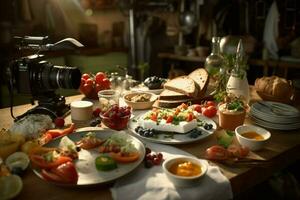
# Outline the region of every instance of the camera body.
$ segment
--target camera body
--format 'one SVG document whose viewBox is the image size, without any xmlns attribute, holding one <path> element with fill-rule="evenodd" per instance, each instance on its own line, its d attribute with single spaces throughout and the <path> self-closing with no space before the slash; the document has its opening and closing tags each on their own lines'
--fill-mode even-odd
<svg viewBox="0 0 300 200">
<path fill-rule="evenodd" d="M 19 93 L 24 94 L 29 94 L 36 98 L 42 96 L 59 88 L 74 89 L 78 89 L 80 85 L 81 73 L 79 69 L 75 67 L 57 66 L 45 60 L 43 55 L 35 54 L 30 56 L 19 59 L 13 61 L 10 68 L 11 72 L 10 77 L 13 81 L 13 83 Z"/>
<path fill-rule="evenodd" d="M 29 56 L 16 59 L 11 62 L 8 68 L 7 72 L 9 83 L 9 88 L 11 99 L 11 108 L 13 105 L 13 90 L 16 89 L 18 93 L 32 96 L 32 105 L 36 99 L 38 101 L 38 105 L 17 118 L 16 120 L 20 119 L 29 114 L 38 113 L 43 114 L 47 114 L 54 119 L 58 116 L 62 116 L 71 109 L 66 103 L 65 98 L 55 93 L 55 90 L 59 88 L 70 89 L 78 89 L 81 81 L 81 72 L 77 67 L 57 66 L 45 60 L 44 56 L 38 53 Z M 59 49 L 81 47 L 79 42 L 74 40 L 75 39 L 68 38 L 54 44 L 45 44 L 48 38 L 46 37 L 25 37 L 23 38 L 17 37 L 17 39 L 19 50 L 26 49 L 32 49 L 40 51 L 58 48 Z"/>
</svg>

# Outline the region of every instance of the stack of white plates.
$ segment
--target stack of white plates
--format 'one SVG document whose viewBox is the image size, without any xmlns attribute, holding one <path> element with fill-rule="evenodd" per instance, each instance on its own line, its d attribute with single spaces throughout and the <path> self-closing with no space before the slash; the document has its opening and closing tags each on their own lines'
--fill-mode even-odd
<svg viewBox="0 0 300 200">
<path fill-rule="evenodd" d="M 278 130 L 290 130 L 299 129 L 300 127 L 300 114 L 299 110 L 292 106 L 285 104 L 276 102 L 268 101 L 261 101 L 256 103 L 255 103 L 251 106 L 250 115 L 254 122 L 258 125 L 267 128 Z"/>
</svg>

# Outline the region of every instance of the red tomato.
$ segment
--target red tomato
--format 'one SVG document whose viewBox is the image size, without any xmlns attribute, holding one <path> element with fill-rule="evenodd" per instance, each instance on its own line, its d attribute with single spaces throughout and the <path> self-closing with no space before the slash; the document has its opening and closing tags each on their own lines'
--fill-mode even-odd
<svg viewBox="0 0 300 200">
<path fill-rule="evenodd" d="M 140 154 L 138 152 L 134 152 L 123 154 L 125 153 L 120 152 L 116 153 L 112 152 L 108 154 L 117 162 L 122 163 L 128 163 L 133 162 L 139 159 Z"/>
<path fill-rule="evenodd" d="M 88 95 L 92 92 L 93 88 L 93 85 L 92 85 L 85 83 L 81 88 L 80 86 L 80 90 L 83 94 Z"/>
<path fill-rule="evenodd" d="M 249 153 L 249 149 L 246 147 L 239 146 L 235 145 L 231 145 L 227 148 L 227 152 L 228 151 L 230 156 L 232 157 L 236 157 L 241 158 L 246 157 Z"/>
<path fill-rule="evenodd" d="M 47 181 L 62 183 L 63 182 L 63 178 L 62 178 L 59 176 L 51 172 L 44 169 L 42 169 L 41 172 L 42 177 Z"/>
<path fill-rule="evenodd" d="M 171 115 L 167 117 L 166 122 L 167 123 L 171 123 L 173 120 L 173 115 L 172 117 Z"/>
<path fill-rule="evenodd" d="M 95 79 L 96 83 L 101 84 L 102 84 L 104 78 L 106 78 L 106 77 L 105 73 L 101 72 L 98 72 L 95 77 Z"/>
<path fill-rule="evenodd" d="M 188 122 L 193 120 L 194 118 L 193 114 L 191 113 L 190 112 L 187 116 L 186 121 L 188 121 Z"/>
<path fill-rule="evenodd" d="M 82 76 L 83 79 L 86 80 L 90 78 L 90 75 L 86 73 L 85 72 Z"/>
<path fill-rule="evenodd" d="M 93 85 L 93 80 L 90 78 L 86 80 L 86 84 L 91 85 Z"/>
<path fill-rule="evenodd" d="M 156 113 L 152 113 L 151 117 L 149 118 L 153 121 L 157 121 L 157 114 Z"/>
<path fill-rule="evenodd" d="M 193 109 L 199 113 L 201 113 L 202 107 L 202 106 L 198 104 L 194 104 L 193 107 Z"/>
<path fill-rule="evenodd" d="M 80 86 L 82 86 L 86 83 L 86 79 L 82 78 L 81 77 L 81 82 Z"/>
<path fill-rule="evenodd" d="M 73 160 L 69 157 L 64 156 L 60 156 L 54 160 L 49 162 L 46 160 L 45 159 L 43 155 L 30 154 L 32 155 L 29 156 L 32 163 L 37 166 L 44 169 L 49 169 L 54 168 L 66 162 L 71 161 Z"/>
<path fill-rule="evenodd" d="M 101 81 L 103 82 L 101 83 L 103 88 L 108 89 L 110 88 L 111 84 L 112 83 L 108 80 L 110 79 L 105 78 Z"/>
<path fill-rule="evenodd" d="M 78 179 L 78 174 L 76 169 L 73 163 L 71 162 L 68 162 L 64 163 L 55 168 L 54 168 L 50 171 L 59 176 L 63 179 L 65 183 L 77 183 Z"/>
<path fill-rule="evenodd" d="M 207 159 L 212 160 L 224 160 L 228 159 L 228 151 L 224 148 L 223 147 L 218 145 L 215 145 L 211 147 L 206 150 L 206 155 Z"/>
<path fill-rule="evenodd" d="M 217 110 L 215 106 L 210 106 L 202 108 L 202 114 L 205 116 L 210 118 L 215 116 L 217 112 Z"/>
<path fill-rule="evenodd" d="M 67 162 L 60 165 L 59 166 L 48 171 L 49 170 L 42 169 L 41 174 L 45 180 L 50 181 L 62 183 L 65 183 L 76 184 L 78 180 L 78 174 L 74 165 L 72 162 Z"/>
<path fill-rule="evenodd" d="M 216 106 L 215 102 L 213 101 L 206 101 L 205 105 L 206 107 L 211 106 Z"/>
</svg>

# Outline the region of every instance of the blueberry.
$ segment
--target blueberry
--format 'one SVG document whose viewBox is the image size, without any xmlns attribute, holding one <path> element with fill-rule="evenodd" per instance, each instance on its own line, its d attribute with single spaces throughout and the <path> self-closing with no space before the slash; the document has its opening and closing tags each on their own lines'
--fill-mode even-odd
<svg viewBox="0 0 300 200">
<path fill-rule="evenodd" d="M 208 123 L 205 123 L 204 125 L 204 129 L 209 130 L 211 130 L 213 127 L 213 125 Z"/>
</svg>

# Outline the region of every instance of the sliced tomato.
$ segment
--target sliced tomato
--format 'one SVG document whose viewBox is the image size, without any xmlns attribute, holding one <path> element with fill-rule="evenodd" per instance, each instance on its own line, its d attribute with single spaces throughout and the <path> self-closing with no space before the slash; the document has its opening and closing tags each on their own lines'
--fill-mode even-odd
<svg viewBox="0 0 300 200">
<path fill-rule="evenodd" d="M 47 181 L 55 182 L 59 182 L 57 183 L 61 182 L 61 184 L 64 180 L 59 176 L 47 170 L 43 169 L 42 168 L 41 173 L 42 177 Z"/>
<path fill-rule="evenodd" d="M 48 181 L 62 183 L 66 183 L 73 184 L 77 183 L 78 179 L 78 174 L 76 169 L 73 163 L 71 162 L 66 162 L 68 163 L 64 163 L 50 170 L 43 169 L 41 170 L 41 174 L 44 179 Z"/>
<path fill-rule="evenodd" d="M 64 156 L 60 156 L 53 161 L 51 162 L 46 161 L 42 155 L 37 155 L 31 154 L 30 157 L 31 162 L 36 166 L 45 169 L 49 169 L 54 168 L 62 164 L 68 162 L 73 160 L 69 157 Z"/>
<path fill-rule="evenodd" d="M 57 175 L 63 179 L 63 182 L 68 183 L 73 183 L 73 184 L 77 183 L 78 179 L 78 174 L 74 164 L 73 163 L 69 161 L 69 162 L 64 163 L 60 165 L 55 168 L 51 169 L 51 173 L 52 172 Z"/>
<path fill-rule="evenodd" d="M 194 115 L 192 113 L 188 113 L 187 118 L 186 116 L 186 121 L 190 122 L 191 121 L 194 119 Z"/>
<path fill-rule="evenodd" d="M 152 113 L 150 119 L 153 121 L 157 121 L 157 113 Z"/>
<path fill-rule="evenodd" d="M 221 146 L 217 145 L 215 145 L 211 147 L 206 150 L 206 155 L 207 159 L 212 160 L 224 160 L 228 159 L 228 157 L 229 155 L 227 150 Z"/>
<path fill-rule="evenodd" d="M 122 163 L 128 163 L 133 162 L 139 159 L 140 154 L 138 152 L 134 152 L 123 154 L 125 153 L 120 152 L 116 153 L 112 152 L 108 154 L 117 162 Z"/>
<path fill-rule="evenodd" d="M 33 149 L 32 150 L 29 156 L 32 163 L 33 164 L 38 167 L 45 169 L 50 169 L 56 167 L 61 164 L 73 160 L 69 157 L 63 156 L 60 156 L 54 160 L 55 161 L 50 162 L 46 160 L 45 159 L 43 155 L 52 151 L 58 150 L 56 148 L 38 147 Z"/>
<path fill-rule="evenodd" d="M 172 123 L 173 119 L 173 115 L 172 117 L 171 115 L 167 117 L 166 122 L 167 123 Z"/>
</svg>

